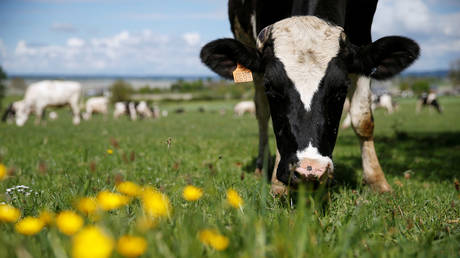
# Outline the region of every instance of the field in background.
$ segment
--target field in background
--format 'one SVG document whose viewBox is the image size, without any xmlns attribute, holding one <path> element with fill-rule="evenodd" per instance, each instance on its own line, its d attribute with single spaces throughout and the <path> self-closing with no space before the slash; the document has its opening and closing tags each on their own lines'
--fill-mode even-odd
<svg viewBox="0 0 460 258">
<path fill-rule="evenodd" d="M 137 200 L 128 206 L 105 215 L 99 224 L 111 233 L 115 238 L 128 233 L 145 236 L 148 242 L 146 257 L 328 257 L 344 256 L 357 257 L 390 257 L 417 256 L 460 257 L 460 194 L 453 181 L 460 178 L 458 163 L 460 159 L 460 98 L 440 98 L 445 111 L 442 115 L 425 110 L 419 115 L 415 115 L 415 99 L 400 99 L 400 110 L 393 115 L 387 115 L 380 109 L 375 114 L 376 133 L 375 142 L 380 161 L 394 192 L 383 195 L 374 194 L 361 184 L 361 164 L 358 142 L 351 129 L 341 130 L 334 153 L 336 171 L 335 184 L 329 191 L 329 201 L 323 201 L 319 194 L 306 193 L 295 203 L 290 199 L 273 198 L 269 193 L 269 184 L 253 175 L 257 145 L 257 125 L 253 116 L 235 117 L 232 112 L 233 102 L 220 101 L 164 104 L 159 107 L 172 111 L 181 106 L 187 111 L 183 114 L 170 113 L 167 118 L 131 122 L 126 118 L 115 121 L 110 117 L 106 120 L 99 116 L 78 126 L 71 125 L 70 111 L 59 111 L 60 117 L 57 121 L 48 121 L 46 126 L 33 126 L 33 118 L 22 128 L 4 124 L 0 124 L 0 155 L 2 163 L 15 168 L 13 176 L 0 183 L 0 199 L 21 209 L 22 214 L 36 216 L 43 207 L 56 212 L 72 208 L 73 201 L 80 196 L 93 196 L 102 190 L 115 191 L 115 181 L 121 178 L 145 185 L 155 186 L 170 197 L 173 208 L 172 216 L 145 233 L 138 231 L 136 224 L 140 204 Z M 70 238 L 56 232 L 54 228 L 44 230 L 36 236 L 28 237 L 15 233 L 11 225 L 0 224 L 0 257 L 11 257 L 26 252 L 35 257 L 54 257 L 52 240 L 59 239 L 59 245 L 70 251 Z M 224 251 L 216 251 L 202 245 L 196 235 L 204 228 L 215 228 L 230 239 L 230 246 Z M 181 198 L 182 190 L 188 183 L 204 188 L 204 197 L 196 203 L 187 202 Z M 225 193 L 228 188 L 235 188 L 244 199 L 243 210 L 236 210 L 225 204 Z M 27 196 L 18 194 L 9 199 L 5 190 L 16 185 L 27 185 L 39 194 Z M 274 137 L 270 136 L 271 154 L 275 153 Z M 206 113 L 198 113 L 198 107 L 205 107 Z M 107 154 L 107 149 L 113 149 L 113 155 Z M 228 110 L 224 115 L 219 114 L 222 109 Z"/>
</svg>

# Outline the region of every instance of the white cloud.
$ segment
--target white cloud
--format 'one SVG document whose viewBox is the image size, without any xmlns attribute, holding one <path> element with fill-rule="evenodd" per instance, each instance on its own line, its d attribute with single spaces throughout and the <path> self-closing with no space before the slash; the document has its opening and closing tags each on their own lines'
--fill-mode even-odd
<svg viewBox="0 0 460 258">
<path fill-rule="evenodd" d="M 181 36 L 158 34 L 148 30 L 137 32 L 132 32 L 125 30 L 111 36 L 94 38 L 85 40 L 75 37 L 68 38 L 64 44 L 37 45 L 21 40 L 16 44 L 15 51 L 7 54 L 2 63 L 9 72 L 18 73 L 55 73 L 84 74 L 88 73 L 97 74 L 105 73 L 112 74 L 116 73 L 125 74 L 198 74 L 210 73 L 201 63 L 198 56 L 201 44 L 201 36 L 197 33 L 187 33 Z"/>
<path fill-rule="evenodd" d="M 69 38 L 67 41 L 67 46 L 72 47 L 77 47 L 75 48 L 83 47 L 85 45 L 85 41 L 83 39 L 72 37 L 74 38 Z"/>
<path fill-rule="evenodd" d="M 374 18 L 373 29 L 373 34 L 375 39 L 385 36 L 392 35 L 401 35 L 412 38 L 418 42 L 421 47 L 421 58 L 409 69 L 416 70 L 447 69 L 452 60 L 460 57 L 460 51 L 459 47 L 460 37 L 460 30 L 457 28 L 460 23 L 460 12 L 457 7 L 448 13 L 442 13 L 434 10 L 433 6 L 440 3 L 433 0 L 386 0 L 380 1 Z M 448 3 L 452 6 L 456 5 L 454 1 L 448 0 L 441 1 Z"/>
<path fill-rule="evenodd" d="M 388 0 L 384 1 L 380 1 L 375 16 L 373 26 L 373 32 L 378 35 L 382 36 L 401 32 L 421 36 L 431 37 L 440 35 L 445 36 L 450 36 L 455 35 L 460 36 L 460 31 L 455 28 L 460 21 L 460 12 L 448 14 L 442 14 L 431 11 L 428 5 L 423 0 Z"/>
<path fill-rule="evenodd" d="M 187 33 L 186 32 L 183 36 L 184 40 L 186 41 L 188 45 L 193 46 L 195 46 L 200 43 L 201 39 L 201 37 L 199 33 L 191 32 Z"/>
</svg>

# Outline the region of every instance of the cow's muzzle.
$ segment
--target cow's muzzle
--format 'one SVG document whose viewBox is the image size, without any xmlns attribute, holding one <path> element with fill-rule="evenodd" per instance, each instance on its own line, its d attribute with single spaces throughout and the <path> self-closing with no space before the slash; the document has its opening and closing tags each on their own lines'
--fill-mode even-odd
<svg viewBox="0 0 460 258">
<path fill-rule="evenodd" d="M 318 183 L 322 184 L 332 177 L 333 173 L 333 166 L 332 162 L 326 162 L 313 159 L 309 159 L 305 158 L 295 164 L 290 166 L 290 183 L 293 187 L 303 183 Z"/>
</svg>

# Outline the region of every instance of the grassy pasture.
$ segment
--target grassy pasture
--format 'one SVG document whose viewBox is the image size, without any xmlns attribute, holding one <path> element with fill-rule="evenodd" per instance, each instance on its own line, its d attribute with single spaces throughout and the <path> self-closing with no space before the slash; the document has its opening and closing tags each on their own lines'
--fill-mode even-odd
<svg viewBox="0 0 460 258">
<path fill-rule="evenodd" d="M 382 109 L 375 112 L 375 142 L 382 167 L 394 190 L 392 194 L 377 195 L 361 184 L 361 162 L 358 141 L 351 129 L 341 130 L 334 153 L 336 172 L 334 186 L 325 191 L 302 193 L 295 204 L 290 198 L 284 199 L 273 198 L 269 193 L 269 184 L 253 175 L 257 145 L 257 128 L 255 118 L 248 115 L 237 118 L 231 112 L 234 102 L 197 102 L 180 104 L 188 111 L 183 114 L 170 113 L 167 118 L 131 122 L 124 118 L 116 121 L 98 116 L 78 126 L 72 126 L 69 111 L 59 111 L 60 117 L 57 121 L 48 121 L 46 125 L 34 126 L 32 119 L 22 128 L 4 124 L 0 124 L 0 162 L 15 169 L 13 175 L 0 183 L 0 200 L 19 208 L 23 215 L 35 216 L 44 208 L 56 212 L 72 208 L 73 201 L 79 196 L 94 196 L 101 190 L 115 191 L 115 182 L 121 178 L 145 185 L 155 186 L 170 197 L 173 208 L 170 218 L 160 221 L 155 228 L 144 232 L 135 225 L 140 214 L 140 202 L 135 200 L 125 207 L 105 214 L 98 223 L 116 239 L 127 233 L 145 237 L 149 245 L 145 257 L 406 257 L 460 257 L 460 193 L 453 182 L 460 177 L 460 119 L 460 98 L 441 98 L 445 112 L 441 115 L 425 109 L 421 114 L 415 115 L 415 100 L 401 100 L 399 112 L 387 116 Z M 61 234 L 53 227 L 45 229 L 35 236 L 23 236 L 15 232 L 13 225 L 2 223 L 0 227 L 0 257 L 49 257 L 70 255 L 71 238 Z M 225 251 L 216 251 L 201 244 L 196 234 L 206 228 L 216 229 L 231 240 L 229 246 Z M 203 188 L 205 195 L 198 202 L 188 202 L 181 198 L 182 190 L 188 183 Z M 240 211 L 229 207 L 225 201 L 225 193 L 228 188 L 235 188 L 245 201 Z M 27 185 L 36 193 L 28 196 L 18 193 L 10 196 L 5 193 L 7 189 L 17 185 Z M 168 104 L 163 106 L 172 112 L 179 104 Z M 197 112 L 200 105 L 208 108 L 206 113 Z M 271 153 L 275 150 L 274 139 L 271 135 Z M 224 115 L 218 114 L 221 108 L 228 110 Z M 323 201 L 322 195 L 329 195 L 328 201 Z M 107 149 L 113 149 L 113 154 L 108 154 Z M 120 257 L 115 251 L 112 257 Z"/>
</svg>

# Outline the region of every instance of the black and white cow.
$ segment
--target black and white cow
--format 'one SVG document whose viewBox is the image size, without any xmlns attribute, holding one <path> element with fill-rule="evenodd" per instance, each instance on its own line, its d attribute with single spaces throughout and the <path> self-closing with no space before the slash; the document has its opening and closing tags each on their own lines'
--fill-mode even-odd
<svg viewBox="0 0 460 258">
<path fill-rule="evenodd" d="M 440 115 L 442 113 L 442 109 L 440 105 L 438 99 L 437 101 L 437 96 L 435 92 L 431 91 L 430 91 L 428 95 L 425 91 L 418 99 L 416 107 L 416 112 L 419 114 L 423 106 L 424 107 L 430 107 L 430 106 L 437 110 L 437 111 Z"/>
<path fill-rule="evenodd" d="M 133 101 L 128 101 L 124 102 L 117 102 L 115 103 L 114 112 L 113 114 L 115 119 L 116 119 L 122 115 L 125 114 L 129 116 L 132 121 L 137 120 L 137 119 L 138 114 L 141 118 L 157 118 L 160 116 L 158 115 L 159 111 L 158 109 L 157 111 L 153 108 L 149 107 L 146 101 L 139 101 L 141 102 Z"/>
<path fill-rule="evenodd" d="M 353 127 L 361 142 L 362 160 L 365 182 L 377 191 L 384 192 L 392 190 L 382 171 L 374 148 L 373 135 L 374 126 L 371 108 L 371 98 L 370 83 L 371 79 L 387 79 L 397 74 L 410 65 L 419 55 L 419 46 L 410 39 L 396 36 L 384 37 L 372 43 L 371 36 L 371 25 L 378 0 L 289 0 L 285 1 L 265 0 L 230 0 L 228 5 L 231 28 L 236 39 L 225 38 L 213 41 L 204 46 L 200 54 L 201 60 L 214 71 L 225 78 L 232 78 L 232 73 L 239 63 L 252 71 L 254 76 L 256 112 L 259 128 L 259 152 L 257 162 L 257 170 L 261 172 L 265 150 L 268 146 L 268 121 L 271 114 L 277 146 L 277 155 L 274 172 L 272 176 L 272 192 L 284 192 L 286 185 L 296 186 L 300 183 L 319 180 L 333 172 L 332 154 L 335 144 L 344 101 L 347 96 L 351 99 L 350 113 Z"/>
</svg>

